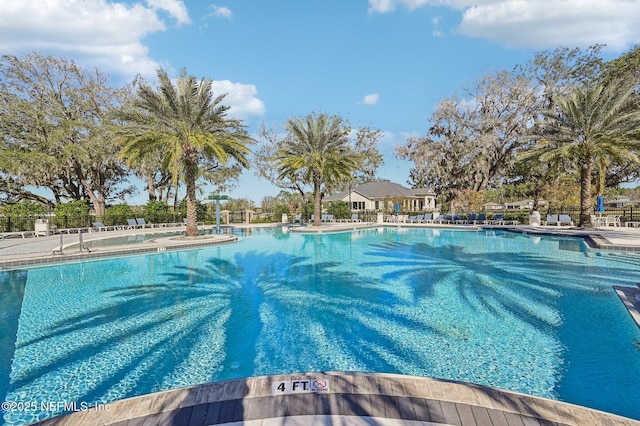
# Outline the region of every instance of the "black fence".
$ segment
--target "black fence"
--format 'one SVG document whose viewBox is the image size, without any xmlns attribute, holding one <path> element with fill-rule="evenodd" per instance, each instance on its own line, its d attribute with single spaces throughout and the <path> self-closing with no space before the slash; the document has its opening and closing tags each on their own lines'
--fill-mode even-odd
<svg viewBox="0 0 640 426">
<path fill-rule="evenodd" d="M 72 216 L 51 216 L 47 215 L 31 216 L 0 216 L 0 232 L 11 232 L 34 231 L 36 220 L 43 219 L 48 222 L 49 230 L 54 233 L 58 230 L 65 229 L 92 228 L 97 221 L 107 226 L 127 226 L 129 219 L 144 218 L 147 224 L 183 224 L 186 217 L 182 214 L 166 214 L 154 215 L 139 214 L 126 217 L 109 215 L 103 216 L 88 215 Z M 246 211 L 235 211 L 229 213 L 229 223 L 234 224 L 245 223 Z M 280 221 L 273 214 L 252 214 L 252 222 L 261 222 Z M 208 224 L 215 224 L 216 218 L 215 213 L 199 214 L 196 221 Z M 224 223 L 225 215 L 221 215 L 221 219 Z"/>
<path fill-rule="evenodd" d="M 131 217 L 81 215 L 83 216 L 54 216 L 43 215 L 39 216 L 0 216 L 0 232 L 10 232 L 33 231 L 36 220 L 45 218 L 48 222 L 50 232 L 55 232 L 62 229 L 87 228 L 93 227 L 95 222 L 99 222 L 107 226 L 126 225 Z M 609 209 L 602 213 L 597 213 L 594 208 L 593 214 L 600 215 L 619 215 L 621 222 L 640 221 L 640 207 L 625 207 Z M 503 214 L 506 220 L 517 220 L 522 224 L 528 223 L 529 210 L 491 210 L 483 212 L 490 218 L 497 214 Z M 139 215 L 135 217 L 143 217 L 148 224 L 184 223 L 184 214 L 163 214 L 161 215 Z M 544 220 L 547 214 L 569 214 L 575 223 L 579 222 L 580 208 L 566 207 L 553 210 L 540 210 L 540 217 Z M 280 222 L 281 216 L 268 213 L 252 214 L 252 223 Z M 233 211 L 228 214 L 229 224 L 235 224 L 244 223 L 246 219 L 246 211 Z M 378 210 L 357 211 L 358 218 L 364 222 L 376 222 Z M 216 220 L 214 212 L 198 216 L 197 220 L 206 224 L 214 224 Z M 425 212 L 415 212 L 407 211 L 399 213 L 405 215 L 417 215 Z M 301 220 L 305 222 L 311 222 L 311 215 L 302 215 Z M 351 219 L 350 213 L 342 217 L 336 217 L 336 219 Z M 288 215 L 291 221 L 295 216 L 295 212 Z M 225 215 L 221 215 L 221 219 L 224 224 Z"/>
</svg>

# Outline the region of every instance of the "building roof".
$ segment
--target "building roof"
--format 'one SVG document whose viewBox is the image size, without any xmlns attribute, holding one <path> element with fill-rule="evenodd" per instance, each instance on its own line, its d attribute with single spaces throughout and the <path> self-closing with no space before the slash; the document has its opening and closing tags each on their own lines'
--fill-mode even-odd
<svg viewBox="0 0 640 426">
<path fill-rule="evenodd" d="M 352 192 L 355 192 L 371 200 L 380 200 L 390 198 L 414 198 L 423 197 L 426 195 L 435 195 L 432 191 L 423 188 L 415 189 L 409 189 L 401 185 L 388 181 L 371 181 L 352 188 Z M 326 201 L 336 201 L 344 199 L 348 195 L 348 191 L 343 191 L 323 199 Z"/>
</svg>

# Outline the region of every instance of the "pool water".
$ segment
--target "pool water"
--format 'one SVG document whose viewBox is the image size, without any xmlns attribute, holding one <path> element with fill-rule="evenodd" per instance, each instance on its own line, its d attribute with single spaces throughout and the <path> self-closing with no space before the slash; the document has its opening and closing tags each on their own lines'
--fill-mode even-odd
<svg viewBox="0 0 640 426">
<path fill-rule="evenodd" d="M 580 239 L 530 236 L 500 231 L 480 232 L 428 229 L 381 228 L 343 233 L 311 235 L 284 233 L 279 229 L 255 229 L 245 234 L 239 243 L 208 248 L 0 272 L 0 322 L 2 333 L 0 356 L 0 398 L 13 403 L 35 402 L 37 408 L 3 411 L 7 424 L 24 424 L 65 412 L 64 404 L 39 406 L 44 401 L 93 405 L 147 393 L 230 378 L 303 371 L 360 371 L 401 373 L 472 382 L 557 399 L 640 419 L 640 331 L 611 287 L 615 285 L 633 286 L 640 281 L 640 256 L 618 253 L 603 254 L 588 250 Z"/>
</svg>

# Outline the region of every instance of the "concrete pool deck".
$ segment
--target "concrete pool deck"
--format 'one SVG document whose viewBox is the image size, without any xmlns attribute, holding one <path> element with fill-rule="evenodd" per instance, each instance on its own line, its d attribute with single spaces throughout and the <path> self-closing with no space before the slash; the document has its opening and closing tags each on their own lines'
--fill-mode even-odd
<svg viewBox="0 0 640 426">
<path fill-rule="evenodd" d="M 146 395 L 105 404 L 108 410 L 87 410 L 45 420 L 42 425 L 83 425 L 87 424 L 118 425 L 199 425 L 222 424 L 254 426 L 265 425 L 362 425 L 399 426 L 455 424 L 466 425 L 640 425 L 638 421 L 570 404 L 484 386 L 420 377 L 385 374 L 347 373 L 304 373 L 298 374 L 258 377 L 206 384 Z M 68 261 L 76 261 L 106 256 L 118 256 L 233 242 L 236 237 L 222 234 L 213 236 L 209 241 L 167 242 L 165 238 L 147 243 L 96 249 L 90 253 L 81 253 L 78 248 L 65 250 L 65 255 L 53 255 L 51 251 L 60 245 L 60 236 L 0 239 L 0 270 Z M 515 226 L 503 227 L 488 226 L 438 225 L 437 228 L 458 228 L 473 231 L 505 229 L 528 234 L 575 236 L 584 238 L 600 249 L 633 251 L 640 254 L 640 229 L 615 228 L 589 231 L 568 228 Z M 287 228 L 293 232 L 341 232 L 356 229 L 385 226 L 434 227 L 426 224 L 337 223 L 314 227 Z M 328 379 L 329 387 L 325 392 L 277 394 L 273 383 L 291 383 L 308 379 Z M 83 233 L 84 243 L 99 238 L 133 235 L 137 233 L 165 232 L 181 228 L 155 229 Z M 78 241 L 78 234 L 63 236 L 65 244 Z"/>
<path fill-rule="evenodd" d="M 211 383 L 131 398 L 106 404 L 100 408 L 77 412 L 43 421 L 42 426 L 108 425 L 190 425 L 194 426 L 220 424 L 252 426 L 291 425 L 297 426 L 318 425 L 377 425 L 381 426 L 454 425 L 496 426 L 501 425 L 561 425 L 600 426 L 604 425 L 639 426 L 640 422 L 630 419 L 570 404 L 484 386 L 429 378 L 394 374 L 329 372 L 265 376 Z M 317 389 L 312 392 L 308 390 L 315 381 Z"/>
</svg>

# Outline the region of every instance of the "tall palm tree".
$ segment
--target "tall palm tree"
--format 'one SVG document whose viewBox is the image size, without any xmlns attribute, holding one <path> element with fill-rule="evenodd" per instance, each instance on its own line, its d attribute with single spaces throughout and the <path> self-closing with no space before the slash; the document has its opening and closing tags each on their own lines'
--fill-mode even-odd
<svg viewBox="0 0 640 426">
<path fill-rule="evenodd" d="M 229 107 L 220 104 L 225 95 L 213 97 L 211 80 L 197 80 L 182 70 L 175 86 L 165 71 L 160 68 L 157 72 L 159 83 L 157 90 L 143 83 L 139 84 L 136 97 L 131 108 L 122 111 L 120 117 L 126 124 L 119 142 L 122 146 L 121 155 L 128 163 L 136 164 L 160 151 L 164 170 L 169 170 L 176 184 L 179 177 L 186 184 L 187 226 L 185 235 L 190 236 L 198 235 L 196 220 L 196 182 L 199 175 L 199 165 L 206 160 L 214 160 L 223 165 L 233 159 L 246 168 L 249 164 L 246 156 L 249 152 L 248 145 L 252 142 L 239 120 L 226 118 L 226 113 Z"/>
<path fill-rule="evenodd" d="M 321 222 L 320 218 L 322 191 L 331 189 L 337 184 L 350 176 L 357 168 L 356 159 L 348 154 L 351 152 L 347 131 L 339 116 L 330 116 L 325 113 L 312 113 L 303 118 L 292 118 L 287 121 L 286 128 L 289 136 L 282 143 L 276 159 L 280 180 L 288 176 L 292 180 L 312 185 L 314 198 L 314 226 L 320 226 Z"/>
<path fill-rule="evenodd" d="M 590 87 L 584 87 L 576 90 L 567 96 L 556 99 L 556 109 L 544 112 L 544 118 L 535 128 L 533 136 L 538 140 L 537 145 L 522 156 L 526 159 L 534 159 L 552 164 L 569 163 L 578 168 L 580 172 L 580 227 L 591 227 L 590 216 L 593 210 L 592 191 L 592 179 L 595 166 L 610 163 L 640 163 L 638 155 L 640 151 L 640 110 L 638 102 L 638 96 L 633 87 L 624 86 L 617 81 Z"/>
</svg>

